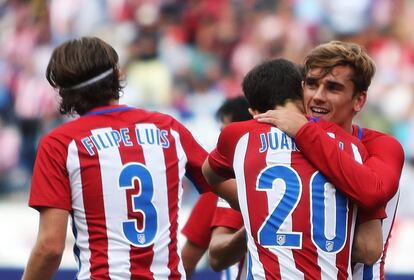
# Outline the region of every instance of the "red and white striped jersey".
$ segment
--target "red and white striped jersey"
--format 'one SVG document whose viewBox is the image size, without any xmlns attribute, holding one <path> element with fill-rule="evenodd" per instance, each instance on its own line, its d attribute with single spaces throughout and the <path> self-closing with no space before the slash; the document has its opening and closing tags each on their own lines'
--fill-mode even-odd
<svg viewBox="0 0 414 280">
<path fill-rule="evenodd" d="M 395 138 L 383 133 L 353 125 L 353 135 L 360 140 L 370 155 L 363 165 L 358 164 L 352 159 L 338 151 L 337 147 L 328 141 L 325 132 L 313 122 L 309 122 L 297 132 L 295 142 L 303 154 L 321 171 L 334 182 L 343 182 L 342 186 L 337 184 L 342 192 L 359 204 L 368 207 L 383 207 L 377 211 L 377 217 L 360 215 L 359 220 L 364 221 L 376 218 L 381 218 L 380 212 L 385 210 L 386 218 L 382 220 L 382 225 L 384 245 L 383 254 L 374 266 L 369 266 L 361 264 L 355 264 L 353 279 L 384 279 L 384 267 L 386 254 L 392 227 L 398 203 L 399 195 L 398 186 L 404 161 L 404 153 L 401 145 Z"/>
<path fill-rule="evenodd" d="M 386 176 L 400 176 L 402 167 L 402 163 L 404 159 L 403 153 L 399 152 L 402 150 L 398 142 L 386 134 L 372 130 L 363 128 L 365 129 L 359 129 L 360 133 L 359 137 L 369 153 L 377 157 L 383 162 L 387 164 L 392 172 L 385 172 Z M 392 188 L 387 192 L 392 192 L 392 189 L 397 189 L 397 191 L 391 199 L 386 204 L 385 209 L 387 217 L 382 220 L 383 248 L 383 252 L 379 260 L 374 265 L 370 266 L 359 263 L 355 264 L 353 271 L 353 279 L 360 280 L 385 280 L 385 272 L 384 268 L 388 245 L 391 237 L 391 233 L 398 205 L 399 197 L 400 193 L 398 187 L 394 185 L 388 185 L 388 188 Z M 358 131 L 357 127 L 354 125 L 354 132 Z"/>
<path fill-rule="evenodd" d="M 33 176 L 29 205 L 33 207 L 48 207 L 64 209 L 70 211 L 75 239 L 75 256 L 79 266 L 77 279 L 186 279 L 181 259 L 177 239 L 178 218 L 182 192 L 182 179 L 186 172 L 201 192 L 210 190 L 201 172 L 201 167 L 207 155 L 206 151 L 196 142 L 188 130 L 170 116 L 118 105 L 98 108 L 75 120 L 65 124 L 54 130 L 41 140 L 38 151 Z"/>
<path fill-rule="evenodd" d="M 277 128 L 253 120 L 228 125 L 221 133 L 216 149 L 209 155 L 209 164 L 216 173 L 224 177 L 235 177 L 237 181 L 239 202 L 248 238 L 248 279 L 350 279 L 352 275 L 350 261 L 350 255 L 357 211 L 356 206 L 326 180 L 324 176 L 309 163 L 300 152 L 291 138 Z M 360 142 L 334 124 L 321 121 L 320 124 L 340 147 L 361 163 L 368 155 Z"/>
</svg>

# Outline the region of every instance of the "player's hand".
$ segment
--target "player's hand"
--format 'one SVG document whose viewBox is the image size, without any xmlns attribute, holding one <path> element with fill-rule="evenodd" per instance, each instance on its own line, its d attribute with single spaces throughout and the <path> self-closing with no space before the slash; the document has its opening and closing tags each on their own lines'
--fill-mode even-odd
<svg viewBox="0 0 414 280">
<path fill-rule="evenodd" d="M 258 114 L 253 117 L 260 122 L 267 123 L 273 125 L 277 127 L 289 135 L 289 136 L 295 138 L 296 134 L 301 127 L 308 122 L 308 121 L 304 115 L 300 113 L 285 109 L 279 109 L 275 110 L 270 110 L 264 113 Z"/>
</svg>

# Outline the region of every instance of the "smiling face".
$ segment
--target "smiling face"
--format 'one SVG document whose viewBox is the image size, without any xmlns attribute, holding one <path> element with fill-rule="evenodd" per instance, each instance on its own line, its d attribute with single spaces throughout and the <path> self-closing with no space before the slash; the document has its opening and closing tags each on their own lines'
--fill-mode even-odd
<svg viewBox="0 0 414 280">
<path fill-rule="evenodd" d="M 351 80 L 353 72 L 352 68 L 348 66 L 335 66 L 331 72 L 324 76 L 321 75 L 321 69 L 317 68 L 312 69 L 308 72 L 302 85 L 303 86 L 304 102 L 306 113 L 313 117 L 319 117 L 336 123 L 347 131 L 352 133 L 352 121 L 355 114 L 361 110 L 366 100 L 366 91 L 354 94 L 354 82 Z"/>
</svg>

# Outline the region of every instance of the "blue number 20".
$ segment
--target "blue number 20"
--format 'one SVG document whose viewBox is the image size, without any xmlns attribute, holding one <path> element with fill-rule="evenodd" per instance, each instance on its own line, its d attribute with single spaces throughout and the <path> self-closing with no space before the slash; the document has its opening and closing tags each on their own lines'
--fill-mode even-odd
<svg viewBox="0 0 414 280">
<path fill-rule="evenodd" d="M 265 169 L 258 175 L 257 186 L 258 190 L 272 190 L 274 181 L 278 179 L 283 181 L 286 187 L 285 191 L 279 203 L 271 214 L 270 213 L 260 228 L 258 233 L 259 243 L 264 246 L 273 246 L 291 248 L 301 248 L 302 244 L 302 232 L 284 232 L 280 230 L 280 226 L 293 211 L 297 205 L 301 195 L 301 180 L 297 173 L 291 168 L 286 166 L 276 165 Z M 335 206 L 334 212 L 336 223 L 334 237 L 332 238 L 327 237 L 325 230 L 326 219 L 325 214 L 325 202 L 326 188 L 333 188 L 326 183 L 328 183 L 324 176 L 319 172 L 315 172 L 312 177 L 310 184 L 311 200 L 311 218 L 312 232 L 311 237 L 314 243 L 319 248 L 324 251 L 333 253 L 341 250 L 346 240 L 347 214 L 347 201 L 345 197 L 338 192 L 335 192 Z"/>
<path fill-rule="evenodd" d="M 153 243 L 157 230 L 158 225 L 157 222 L 157 212 L 151 201 L 153 197 L 154 189 L 152 176 L 147 168 L 143 165 L 139 163 L 131 163 L 124 166 L 119 177 L 119 187 L 122 189 L 133 189 L 135 180 L 139 180 L 140 187 L 139 194 L 131 196 L 133 211 L 142 213 L 143 217 L 143 225 L 141 231 L 137 226 L 137 221 L 134 219 L 130 219 L 124 222 L 123 223 L 123 233 L 130 243 L 138 247 L 145 247 L 150 245 Z"/>
</svg>

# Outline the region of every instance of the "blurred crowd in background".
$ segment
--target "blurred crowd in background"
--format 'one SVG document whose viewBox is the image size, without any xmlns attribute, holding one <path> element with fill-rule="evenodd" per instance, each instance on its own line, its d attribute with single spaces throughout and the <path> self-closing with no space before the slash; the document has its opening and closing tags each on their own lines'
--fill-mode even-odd
<svg viewBox="0 0 414 280">
<path fill-rule="evenodd" d="M 32 169 L 39 137 L 66 119 L 59 116 L 57 108 L 58 99 L 44 77 L 45 69 L 53 48 L 66 40 L 82 36 L 97 36 L 113 45 L 119 54 L 121 66 L 125 73 L 125 88 L 121 103 L 152 109 L 171 114 L 184 123 L 208 150 L 214 147 L 219 127 L 214 114 L 225 98 L 242 94 L 240 84 L 245 73 L 258 63 L 273 57 L 283 57 L 300 64 L 307 52 L 318 44 L 336 39 L 356 42 L 364 46 L 377 64 L 377 72 L 368 93 L 368 103 L 357 119 L 359 125 L 393 134 L 404 145 L 406 160 L 401 185 L 403 195 L 412 198 L 400 203 L 399 216 L 414 217 L 414 210 L 409 201 L 414 199 L 414 189 L 408 185 L 414 181 L 414 63 L 414 0 L 350 0 L 342 1 L 320 0 L 113 0 L 0 0 L 0 195 L 28 191 Z"/>
</svg>

